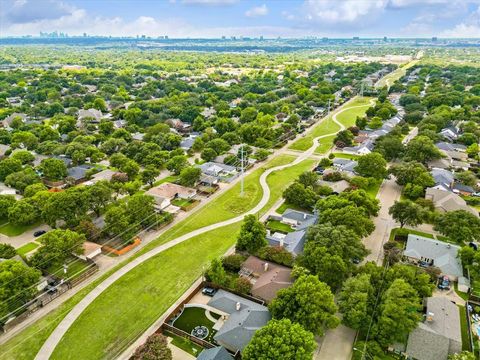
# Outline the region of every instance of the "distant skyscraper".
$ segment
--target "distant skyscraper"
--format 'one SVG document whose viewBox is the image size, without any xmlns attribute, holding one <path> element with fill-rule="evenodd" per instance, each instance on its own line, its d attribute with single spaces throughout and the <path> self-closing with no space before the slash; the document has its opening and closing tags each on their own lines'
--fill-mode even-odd
<svg viewBox="0 0 480 360">
<path fill-rule="evenodd" d="M 436 36 L 434 37 L 432 37 L 432 42 L 436 42 L 438 39 Z"/>
<path fill-rule="evenodd" d="M 387 40 L 387 36 L 384 36 L 383 40 L 386 42 Z"/>
<path fill-rule="evenodd" d="M 357 36 L 353 37 L 353 40 L 359 40 L 359 38 L 360 37 Z"/>
</svg>

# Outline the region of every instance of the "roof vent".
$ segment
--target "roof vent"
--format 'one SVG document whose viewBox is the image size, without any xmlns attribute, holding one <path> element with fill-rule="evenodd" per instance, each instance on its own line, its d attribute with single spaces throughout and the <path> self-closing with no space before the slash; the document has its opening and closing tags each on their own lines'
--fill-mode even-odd
<svg viewBox="0 0 480 360">
<path fill-rule="evenodd" d="M 434 318 L 434 313 L 432 312 L 428 312 L 426 319 L 428 322 L 432 322 Z"/>
<path fill-rule="evenodd" d="M 269 264 L 267 263 L 269 262 L 265 262 L 264 265 L 264 270 L 265 272 L 268 271 Z"/>
<path fill-rule="evenodd" d="M 236 310 L 239 311 L 240 311 L 241 306 L 240 302 L 237 302 L 236 305 Z"/>
</svg>

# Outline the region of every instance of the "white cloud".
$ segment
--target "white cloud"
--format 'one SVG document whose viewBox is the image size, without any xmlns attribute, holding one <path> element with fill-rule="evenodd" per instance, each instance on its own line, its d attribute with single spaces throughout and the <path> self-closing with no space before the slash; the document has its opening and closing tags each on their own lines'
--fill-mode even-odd
<svg viewBox="0 0 480 360">
<path fill-rule="evenodd" d="M 480 38 L 480 26 L 476 25 L 469 25 L 464 23 L 460 23 L 453 28 L 448 30 L 443 31 L 440 36 L 442 37 L 457 38 Z"/>
<path fill-rule="evenodd" d="M 268 9 L 265 3 L 263 5 L 251 8 L 245 12 L 245 16 L 250 17 L 255 17 L 264 16 L 268 14 Z"/>
<path fill-rule="evenodd" d="M 312 21 L 318 21 L 323 23 L 332 24 L 353 23 L 362 18 L 375 16 L 383 10 L 387 4 L 387 0 L 356 0 L 334 1 L 329 0 L 325 1 L 311 0 L 306 0 L 303 7 L 306 19 Z"/>
<path fill-rule="evenodd" d="M 238 2 L 238 0 L 182 0 L 182 3 L 185 4 L 205 5 L 210 5 L 214 6 L 219 5 L 229 5 L 234 4 Z"/>
</svg>

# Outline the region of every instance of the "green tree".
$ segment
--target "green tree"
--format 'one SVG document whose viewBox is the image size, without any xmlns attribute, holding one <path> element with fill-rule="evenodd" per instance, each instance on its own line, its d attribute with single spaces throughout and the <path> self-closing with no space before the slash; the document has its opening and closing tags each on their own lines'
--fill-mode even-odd
<svg viewBox="0 0 480 360">
<path fill-rule="evenodd" d="M 132 241 L 132 239 L 140 229 L 139 225 L 135 223 L 131 224 L 129 215 L 127 211 L 124 207 L 118 206 L 111 206 L 107 211 L 105 215 L 105 226 L 108 230 L 109 234 L 118 237 L 126 242 Z"/>
<path fill-rule="evenodd" d="M 255 215 L 246 215 L 244 218 L 240 233 L 237 239 L 236 248 L 239 250 L 245 250 L 252 254 L 268 244 L 266 237 L 266 231 L 264 226 L 261 222 L 256 219 Z"/>
<path fill-rule="evenodd" d="M 17 255 L 17 253 L 15 249 L 12 245 L 8 244 L 0 244 L 0 259 L 8 259 L 12 258 Z"/>
<path fill-rule="evenodd" d="M 306 171 L 299 176 L 298 181 L 300 183 L 306 187 L 311 186 L 309 187 L 315 188 L 319 179 L 319 175 L 315 173 L 310 171 Z"/>
<path fill-rule="evenodd" d="M 5 181 L 6 177 L 11 174 L 22 170 L 22 165 L 20 161 L 15 159 L 9 158 L 7 158 L 1 161 L 0 162 L 0 181 Z"/>
<path fill-rule="evenodd" d="M 396 136 L 384 136 L 377 139 L 375 143 L 375 151 L 380 153 L 388 162 L 393 160 L 402 158 L 405 149 L 403 144 L 400 138 Z"/>
<path fill-rule="evenodd" d="M 461 351 L 463 352 L 449 355 L 448 359 L 451 360 L 474 360 L 476 359 L 475 355 L 471 352 L 467 351 Z"/>
<path fill-rule="evenodd" d="M 31 163 L 34 161 L 35 157 L 30 151 L 26 150 L 18 150 L 11 155 L 11 158 L 14 159 L 19 160 L 23 165 Z"/>
<path fill-rule="evenodd" d="M 201 169 L 197 167 L 191 166 L 184 168 L 181 172 L 179 178 L 179 183 L 184 186 L 191 187 L 195 186 L 198 181 L 199 181 L 201 174 Z"/>
<path fill-rule="evenodd" d="M 306 187 L 302 184 L 298 182 L 294 182 L 283 192 L 283 196 L 286 202 L 308 210 L 313 209 L 314 205 L 318 198 L 318 196 L 315 192 L 311 187 Z"/>
<path fill-rule="evenodd" d="M 417 161 L 425 164 L 430 161 L 441 158 L 442 155 L 431 139 L 425 136 L 419 135 L 414 138 L 407 144 L 406 149 L 405 156 L 405 160 L 410 161 Z"/>
<path fill-rule="evenodd" d="M 36 286 L 34 286 L 40 278 L 41 272 L 28 266 L 19 261 L 12 259 L 0 262 L 0 318 L 4 318 L 11 312 L 15 310 L 21 305 L 25 304 L 34 297 L 37 292 Z"/>
<path fill-rule="evenodd" d="M 101 212 L 105 209 L 107 205 L 112 199 L 113 191 L 108 182 L 104 181 L 100 181 L 92 185 L 87 188 L 87 192 L 89 208 L 95 213 L 97 217 L 100 216 Z"/>
<path fill-rule="evenodd" d="M 146 342 L 136 349 L 132 357 L 133 360 L 172 360 L 172 353 L 167 343 L 166 337 L 161 334 L 154 333 L 147 338 Z"/>
<path fill-rule="evenodd" d="M 201 158 L 206 161 L 208 162 L 214 160 L 218 155 L 218 153 L 214 149 L 209 147 L 205 147 L 202 152 L 201 154 Z"/>
<path fill-rule="evenodd" d="M 333 294 L 328 286 L 313 275 L 304 275 L 297 279 L 291 287 L 280 290 L 277 294 L 276 298 L 270 303 L 269 308 L 273 318 L 278 319 L 288 318 L 295 323 L 299 324 L 308 331 L 320 336 L 324 334 L 325 329 L 334 328 L 339 324 L 339 319 L 334 315 L 337 311 L 337 307 L 334 302 Z"/>
<path fill-rule="evenodd" d="M 354 170 L 361 176 L 374 178 L 379 180 L 385 178 L 388 172 L 386 167 L 387 163 L 381 154 L 376 152 L 371 153 L 360 157 L 357 159 L 358 164 Z"/>
<path fill-rule="evenodd" d="M 242 358 L 246 360 L 256 360 L 260 359 L 267 360 L 275 360 L 279 359 L 286 360 L 311 360 L 316 346 L 313 334 L 305 330 L 301 325 L 294 323 L 287 319 L 280 320 L 272 320 L 268 322 L 266 326 L 256 331 L 252 339 L 242 352 Z"/>
<path fill-rule="evenodd" d="M 84 235 L 70 230 L 63 230 L 57 229 L 48 232 L 40 238 L 42 245 L 36 253 L 32 257 L 31 261 L 34 266 L 39 269 L 45 269 L 52 265 L 63 265 L 67 259 L 71 257 L 73 253 L 80 255 L 83 254 L 83 248 L 82 246 L 86 239 Z"/>
<path fill-rule="evenodd" d="M 334 226 L 343 225 L 352 230 L 361 237 L 367 236 L 372 233 L 375 227 L 373 223 L 369 218 L 363 208 L 352 205 L 349 205 L 341 208 L 329 209 L 320 212 L 319 221 L 321 223 L 329 223 Z"/>
<path fill-rule="evenodd" d="M 415 203 L 409 200 L 405 200 L 403 201 L 395 201 L 394 205 L 390 206 L 389 213 L 393 219 L 400 223 L 401 228 L 406 225 L 415 227 L 422 223 L 425 218 L 425 211 L 422 207 Z"/>
<path fill-rule="evenodd" d="M 40 178 L 34 170 L 30 167 L 27 167 L 21 171 L 16 172 L 11 174 L 7 176 L 5 180 L 5 184 L 14 188 L 20 191 L 20 192 L 24 192 L 25 188 L 30 185 L 42 182 Z"/>
<path fill-rule="evenodd" d="M 480 238 L 480 219 L 476 216 L 464 210 L 458 210 L 440 214 L 435 221 L 434 229 L 440 232 L 444 235 L 460 243 L 479 240 Z"/>
<path fill-rule="evenodd" d="M 186 156 L 182 155 L 178 155 L 173 157 L 168 161 L 166 166 L 168 170 L 172 171 L 175 175 L 179 175 L 183 169 L 189 165 L 188 161 Z"/>
<path fill-rule="evenodd" d="M 127 212 L 130 216 L 130 222 L 134 224 L 140 224 L 140 226 L 145 227 L 154 223 L 156 219 L 154 215 L 155 215 L 155 207 L 154 209 L 155 201 L 152 196 L 141 194 L 135 194 L 129 198 L 126 205 Z"/>
<path fill-rule="evenodd" d="M 16 201 L 15 197 L 12 195 L 0 195 L 0 219 L 5 219 L 8 217 L 8 213 L 10 208 L 15 205 Z"/>
<path fill-rule="evenodd" d="M 366 330 L 370 321 L 371 312 L 373 308 L 374 300 L 374 289 L 370 282 L 370 275 L 366 274 L 360 274 L 360 275 L 347 279 L 343 286 L 338 298 L 338 304 L 340 312 L 343 314 L 342 322 L 347 326 L 356 330 Z"/>
<path fill-rule="evenodd" d="M 34 196 L 37 192 L 44 191 L 48 190 L 46 186 L 43 183 L 39 182 L 40 183 L 36 183 L 26 186 L 23 194 L 26 198 Z"/>
<path fill-rule="evenodd" d="M 346 262 L 351 259 L 346 259 L 346 261 L 339 255 L 331 252 L 325 247 L 319 245 L 312 242 L 307 244 L 304 251 L 304 256 L 302 257 L 301 264 L 311 271 L 311 273 L 316 275 L 331 288 L 335 290 L 339 288 L 348 275 L 349 267 Z"/>
<path fill-rule="evenodd" d="M 8 212 L 8 216 L 9 222 L 15 225 L 23 226 L 26 225 L 30 225 L 34 223 L 39 219 L 39 215 L 34 206 L 27 199 L 18 201 L 10 208 Z"/>
<path fill-rule="evenodd" d="M 414 288 L 403 279 L 396 279 L 385 292 L 382 298 L 376 330 L 376 336 L 378 340 L 382 345 L 386 346 L 398 341 L 403 341 L 410 332 L 417 327 L 418 323 L 421 319 L 419 311 L 421 309 L 420 298 Z"/>
<path fill-rule="evenodd" d="M 43 176 L 48 180 L 54 181 L 58 181 L 64 179 L 67 175 L 67 168 L 65 164 L 61 159 L 52 158 L 48 158 L 41 161 L 40 168 L 43 173 Z"/>
<path fill-rule="evenodd" d="M 221 260 L 217 258 L 216 258 L 211 261 L 209 268 L 206 270 L 205 275 L 207 281 L 211 282 L 218 285 L 226 285 L 227 281 L 227 276 L 224 268 L 223 267 Z"/>
<path fill-rule="evenodd" d="M 143 182 L 148 184 L 152 187 L 154 183 L 156 178 L 160 174 L 160 170 L 152 165 L 151 165 L 146 167 L 144 171 L 143 170 L 141 174 L 142 180 Z"/>
</svg>

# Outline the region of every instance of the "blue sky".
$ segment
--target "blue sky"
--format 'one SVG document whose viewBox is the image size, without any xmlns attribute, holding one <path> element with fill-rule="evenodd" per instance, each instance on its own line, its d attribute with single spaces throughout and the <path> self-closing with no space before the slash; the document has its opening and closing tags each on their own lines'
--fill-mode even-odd
<svg viewBox="0 0 480 360">
<path fill-rule="evenodd" d="M 37 34 L 41 31 L 62 31 L 72 35 L 87 33 L 93 35 L 133 36 L 137 35 L 181 37 L 259 36 L 272 37 L 293 37 L 316 36 L 341 37 L 361 36 L 418 37 L 480 37 L 480 0 L 272 0 L 268 1 L 246 0 L 141 0 L 137 1 L 111 0 L 0 0 L 0 36 Z"/>
</svg>

